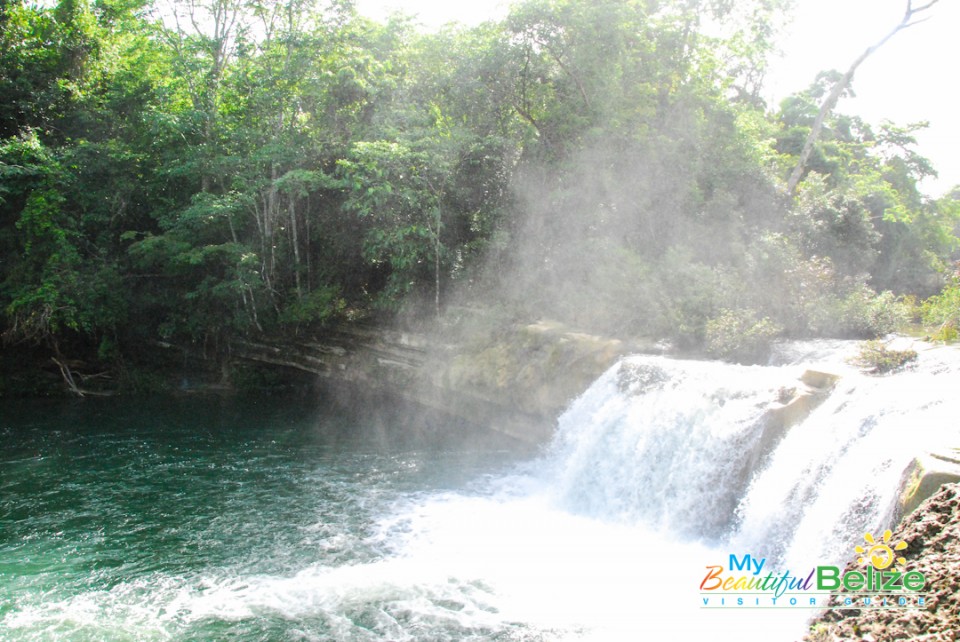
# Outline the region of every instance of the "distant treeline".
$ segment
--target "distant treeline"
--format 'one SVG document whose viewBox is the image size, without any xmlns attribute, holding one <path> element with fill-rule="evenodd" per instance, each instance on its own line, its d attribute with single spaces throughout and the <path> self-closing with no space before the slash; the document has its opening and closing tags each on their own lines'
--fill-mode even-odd
<svg viewBox="0 0 960 642">
<path fill-rule="evenodd" d="M 223 347 L 231 337 L 317 332 L 331 325 L 370 319 L 412 322 L 443 317 L 450 305 L 484 307 L 502 319 L 551 316 L 574 326 L 624 336 L 653 336 L 735 357 L 772 336 L 872 336 L 903 323 L 910 304 L 935 294 L 945 285 L 957 247 L 958 193 L 933 201 L 918 191 L 918 182 L 935 171 L 914 149 L 916 125 L 871 127 L 855 116 L 830 114 L 794 196 L 784 186 L 836 73 L 827 73 L 777 106 L 763 104 L 760 89 L 786 1 L 532 0 L 515 4 L 502 21 L 425 33 L 401 15 L 381 23 L 359 16 L 349 0 L 62 0 L 55 4 L 9 0 L 0 5 L 0 321 L 5 350 L 119 365 L 150 341 Z"/>
</svg>

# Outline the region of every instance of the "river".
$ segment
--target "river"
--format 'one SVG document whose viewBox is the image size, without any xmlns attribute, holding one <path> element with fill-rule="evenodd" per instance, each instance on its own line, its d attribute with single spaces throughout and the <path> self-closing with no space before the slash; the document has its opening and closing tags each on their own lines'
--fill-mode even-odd
<svg viewBox="0 0 960 642">
<path fill-rule="evenodd" d="M 847 367 L 832 395 L 769 453 L 758 457 L 752 446 L 762 432 L 764 410 L 812 364 L 839 357 L 849 346 L 784 350 L 777 366 L 749 367 L 651 357 L 628 357 L 601 377 L 559 419 L 555 441 L 535 452 L 491 431 L 464 429 L 387 404 L 341 404 L 330 398 L 181 396 L 168 398 L 14 402 L 0 404 L 0 640 L 533 640 L 800 639 L 809 606 L 759 603 L 748 609 L 717 607 L 721 596 L 700 591 L 708 568 L 746 558 L 779 572 L 847 561 L 867 531 L 880 532 L 889 522 L 900 475 L 915 449 L 932 446 L 957 416 L 955 359 L 926 354 L 912 371 L 884 378 L 863 377 Z"/>
</svg>

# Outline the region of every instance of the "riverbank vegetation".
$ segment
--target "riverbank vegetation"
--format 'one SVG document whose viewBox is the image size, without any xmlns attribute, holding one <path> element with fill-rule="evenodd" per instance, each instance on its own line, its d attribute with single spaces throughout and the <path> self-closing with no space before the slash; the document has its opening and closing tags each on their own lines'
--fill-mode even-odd
<svg viewBox="0 0 960 642">
<path fill-rule="evenodd" d="M 134 372 L 133 363 L 150 362 L 151 346 L 173 344 L 216 355 L 238 337 L 309 335 L 338 324 L 363 322 L 436 323 L 455 309 L 486 307 L 505 319 L 555 318 L 573 326 L 619 336 L 651 336 L 733 357 L 772 337 L 874 337 L 919 314 L 946 339 L 957 333 L 956 283 L 949 280 L 956 254 L 960 191 L 932 200 L 917 185 L 936 170 L 916 152 L 914 134 L 923 124 L 872 126 L 852 114 L 828 113 L 793 195 L 786 187 L 823 102 L 840 77 L 828 71 L 778 105 L 765 105 L 760 92 L 785 2 L 525 0 L 499 21 L 426 33 L 400 15 L 381 23 L 359 16 L 349 1 L 291 0 L 67 0 L 38 4 L 14 0 L 0 6 L 0 316 L 5 368 L 45 362 L 79 387 L 70 364 L 82 360 L 84 375 Z"/>
</svg>

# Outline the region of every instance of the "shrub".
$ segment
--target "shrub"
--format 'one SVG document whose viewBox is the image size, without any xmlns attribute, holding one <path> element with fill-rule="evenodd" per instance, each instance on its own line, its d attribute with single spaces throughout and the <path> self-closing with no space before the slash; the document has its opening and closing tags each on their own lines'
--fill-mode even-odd
<svg viewBox="0 0 960 642">
<path fill-rule="evenodd" d="M 918 356 L 915 350 L 895 350 L 888 348 L 880 339 L 863 342 L 857 356 L 852 359 L 853 363 L 867 372 L 873 374 L 886 374 L 897 370 L 909 363 L 917 360 Z"/>
<path fill-rule="evenodd" d="M 782 332 L 782 328 L 771 321 L 768 317 L 758 318 L 757 313 L 751 309 L 730 310 L 726 308 L 716 317 L 708 321 L 706 325 L 707 350 L 714 356 L 727 360 L 745 363 L 757 363 L 765 360 L 769 355 L 773 340 Z"/>
<path fill-rule="evenodd" d="M 930 335 L 933 340 L 946 341 L 952 341 L 957 339 L 960 326 L 960 279 L 955 279 L 952 283 L 946 286 L 940 294 L 931 297 L 924 302 L 921 307 L 921 315 L 924 323 L 931 326 L 936 326 L 936 330 Z"/>
<path fill-rule="evenodd" d="M 737 278 L 724 268 L 700 263 L 688 249 L 675 247 L 666 252 L 655 268 L 657 287 L 656 299 L 662 312 L 656 324 L 652 328 L 654 336 L 667 337 L 683 349 L 704 346 L 706 339 L 706 326 L 709 320 L 736 298 L 736 289 L 739 285 Z"/>
<path fill-rule="evenodd" d="M 279 317 L 280 322 L 284 324 L 305 324 L 318 323 L 322 324 L 335 318 L 345 310 L 346 302 L 340 295 L 339 289 L 335 286 L 326 285 L 318 287 L 311 292 L 303 296 L 301 300 L 293 302 L 282 311 Z"/>
<path fill-rule="evenodd" d="M 910 322 L 911 310 L 909 304 L 899 299 L 891 292 L 887 291 L 877 294 L 865 285 L 861 285 L 842 300 L 839 307 L 840 325 L 844 334 L 865 338 L 875 338 L 895 331 Z"/>
</svg>

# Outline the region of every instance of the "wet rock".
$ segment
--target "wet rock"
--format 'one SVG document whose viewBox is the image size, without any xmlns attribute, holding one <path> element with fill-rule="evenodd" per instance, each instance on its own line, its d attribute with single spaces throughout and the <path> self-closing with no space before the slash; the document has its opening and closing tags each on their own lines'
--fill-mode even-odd
<svg viewBox="0 0 960 642">
<path fill-rule="evenodd" d="M 526 441 L 541 442 L 549 439 L 556 419 L 573 399 L 586 390 L 593 381 L 625 353 L 633 352 L 636 348 L 619 340 L 575 332 L 556 322 L 543 321 L 506 329 L 474 346 L 460 346 L 454 354 L 427 366 L 427 385 L 455 411 L 465 406 L 474 414 L 479 407 L 492 411 L 498 408 L 515 413 L 521 420 L 512 424 L 499 418 L 493 424 L 498 429 Z"/>
<path fill-rule="evenodd" d="M 934 494 L 945 484 L 949 483 L 960 482 L 960 449 L 952 448 L 940 452 L 928 453 L 915 458 L 904 472 L 901 483 L 901 490 L 899 498 L 899 516 L 908 515 L 914 510 L 926 499 Z"/>
<path fill-rule="evenodd" d="M 282 344 L 239 340 L 231 344 L 231 357 L 306 371 L 321 378 L 396 395 L 471 422 L 482 424 L 530 443 L 543 443 L 551 438 L 557 416 L 602 373 L 624 354 L 662 350 L 662 346 L 623 341 L 574 331 L 557 322 L 543 321 L 532 324 L 492 328 L 465 341 L 461 336 L 448 346 L 418 334 L 355 327 L 326 333 L 324 340 Z"/>
<path fill-rule="evenodd" d="M 825 372 L 817 370 L 808 369 L 801 375 L 800 379 L 803 383 L 811 388 L 821 390 L 830 390 L 835 386 L 840 377 L 838 374 Z"/>
<path fill-rule="evenodd" d="M 662 368 L 653 364 L 622 362 L 617 375 L 618 390 L 623 394 L 633 396 L 640 395 L 662 387 L 670 378 L 669 374 Z"/>
<path fill-rule="evenodd" d="M 766 413 L 764 430 L 758 449 L 754 466 L 771 453 L 790 428 L 800 423 L 829 396 L 840 377 L 835 374 L 811 370 L 807 370 L 799 377 L 799 385 L 781 388 L 778 392 L 777 398 L 770 406 Z"/>
</svg>

